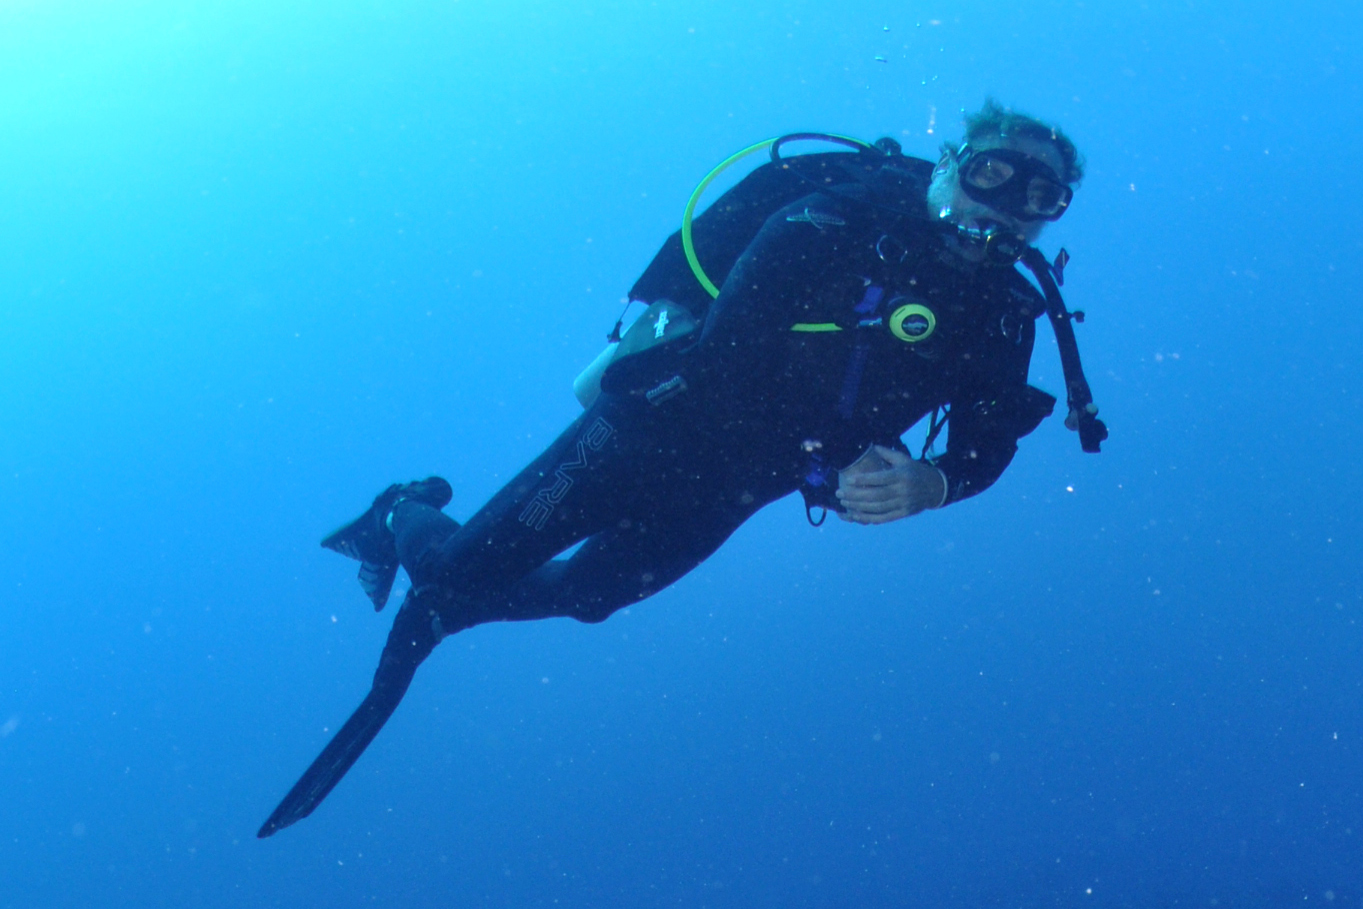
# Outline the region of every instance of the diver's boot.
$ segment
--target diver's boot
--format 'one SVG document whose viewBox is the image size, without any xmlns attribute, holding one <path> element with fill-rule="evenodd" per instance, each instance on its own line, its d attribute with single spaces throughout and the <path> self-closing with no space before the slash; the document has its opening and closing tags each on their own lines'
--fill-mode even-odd
<svg viewBox="0 0 1363 909">
<path fill-rule="evenodd" d="M 367 511 L 323 540 L 321 545 L 361 562 L 358 577 L 359 583 L 377 611 L 382 609 L 386 603 L 396 577 L 399 561 L 394 534 L 389 522 L 393 510 L 401 501 L 412 500 L 441 510 L 452 499 L 452 490 L 449 483 L 440 477 L 431 477 L 424 480 L 392 485 L 379 494 Z"/>
</svg>

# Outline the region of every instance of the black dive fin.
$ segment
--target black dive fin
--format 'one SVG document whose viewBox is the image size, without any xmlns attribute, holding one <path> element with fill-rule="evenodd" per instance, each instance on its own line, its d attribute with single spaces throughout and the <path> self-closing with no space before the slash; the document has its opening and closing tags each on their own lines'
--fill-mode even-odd
<svg viewBox="0 0 1363 909">
<path fill-rule="evenodd" d="M 387 517 L 400 500 L 414 500 L 440 510 L 452 499 L 452 487 L 443 478 L 433 476 L 423 480 L 391 485 L 379 494 L 369 508 L 356 519 L 332 533 L 321 542 L 321 546 L 361 562 L 358 577 L 359 583 L 377 612 L 384 608 L 394 583 L 399 564 L 393 533 L 387 525 Z"/>
<path fill-rule="evenodd" d="M 372 689 L 360 706 L 293 787 L 256 834 L 260 838 L 268 837 L 306 817 L 319 805 L 365 750 L 397 707 L 403 692 L 390 689 Z"/>
<path fill-rule="evenodd" d="M 361 562 L 358 577 L 360 585 L 373 604 L 376 611 L 382 610 L 393 587 L 399 564 L 392 533 L 384 524 L 385 518 L 400 496 L 404 487 L 395 483 L 380 493 L 368 510 L 353 521 L 335 531 L 321 542 L 321 546 Z"/>
<path fill-rule="evenodd" d="M 257 838 L 266 838 L 310 815 L 349 770 L 393 714 L 408 688 L 418 666 L 430 654 L 438 640 L 426 610 L 419 608 L 413 595 L 410 591 L 387 641 L 369 694 L 293 787 L 258 831 Z"/>
</svg>

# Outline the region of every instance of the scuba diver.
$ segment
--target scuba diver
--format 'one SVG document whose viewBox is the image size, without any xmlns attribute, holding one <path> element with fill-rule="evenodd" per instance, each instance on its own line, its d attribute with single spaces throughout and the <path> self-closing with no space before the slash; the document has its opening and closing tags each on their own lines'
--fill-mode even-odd
<svg viewBox="0 0 1363 909">
<path fill-rule="evenodd" d="M 574 386 L 586 409 L 555 441 L 463 525 L 441 512 L 453 493 L 439 477 L 387 487 L 362 515 L 321 544 L 361 562 L 359 581 L 376 609 L 383 609 L 400 566 L 412 581 L 387 640 L 369 694 L 257 833 L 265 838 L 309 815 L 349 769 L 397 707 L 418 667 L 444 637 L 483 623 L 569 617 L 592 624 L 671 585 L 701 563 L 758 509 L 799 490 L 816 525 L 831 511 L 857 524 L 885 523 L 975 496 L 996 481 L 1015 455 L 1017 443 L 1051 413 L 1056 398 L 1027 384 L 1037 318 L 1046 313 L 1056 334 L 1065 374 L 1068 428 L 1078 431 L 1084 451 L 1097 451 L 1106 434 L 1082 371 L 1069 313 L 1059 293 L 1066 253 L 1050 262 L 1030 244 L 1068 208 L 1083 167 L 1074 145 L 1059 129 L 989 101 L 966 121 L 965 143 L 946 143 L 936 164 L 904 155 L 890 138 L 870 145 L 843 137 L 801 134 L 758 144 L 771 157 L 692 221 L 696 201 L 723 164 L 696 189 L 678 233 L 669 238 L 628 295 L 648 308 L 622 336 L 618 322 L 607 349 Z M 782 145 L 801 138 L 849 145 L 850 150 L 783 157 Z M 927 442 L 916 458 L 899 437 L 927 417 Z M 948 427 L 944 452 L 933 446 Z"/>
</svg>

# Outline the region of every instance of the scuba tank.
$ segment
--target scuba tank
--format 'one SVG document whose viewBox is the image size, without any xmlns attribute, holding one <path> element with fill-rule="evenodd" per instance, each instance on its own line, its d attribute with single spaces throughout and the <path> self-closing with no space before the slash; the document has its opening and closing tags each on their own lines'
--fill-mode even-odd
<svg viewBox="0 0 1363 909">
<path fill-rule="evenodd" d="M 825 141 L 875 156 L 861 170 L 880 169 L 886 150 L 848 137 L 804 132 L 758 142 L 726 158 L 706 175 L 690 196 L 683 213 L 681 229 L 669 238 L 629 293 L 629 300 L 650 303 L 649 307 L 622 335 L 623 314 L 607 337 L 608 344 L 573 382 L 574 394 L 585 409 L 600 395 L 602 379 L 612 364 L 649 349 L 682 339 L 698 327 L 719 289 L 700 264 L 693 227 L 696 208 L 706 189 L 730 166 L 759 151 L 770 150 L 770 162 L 752 173 L 726 194 L 700 218 L 704 229 L 700 245 L 713 269 L 717 262 L 724 270 L 716 273 L 721 280 L 771 212 L 809 192 L 811 186 L 825 186 L 831 172 L 841 183 L 858 178 L 847 158 L 863 163 L 860 155 L 833 153 L 781 158 L 780 149 L 785 143 L 803 140 Z"/>
<path fill-rule="evenodd" d="M 578 376 L 573 383 L 574 394 L 585 409 L 591 406 L 600 394 L 602 380 L 608 368 L 615 362 L 679 340 L 692 334 L 699 324 L 688 309 L 664 298 L 652 303 L 638 319 L 621 335 L 623 315 L 608 338 L 608 344 L 601 352 Z"/>
</svg>

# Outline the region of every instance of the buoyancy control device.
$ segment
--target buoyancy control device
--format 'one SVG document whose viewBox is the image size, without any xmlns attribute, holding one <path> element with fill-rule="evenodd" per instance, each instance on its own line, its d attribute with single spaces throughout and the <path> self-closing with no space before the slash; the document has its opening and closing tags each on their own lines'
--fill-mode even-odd
<svg viewBox="0 0 1363 909">
<path fill-rule="evenodd" d="M 648 310 L 622 335 L 623 314 L 608 337 L 608 345 L 574 382 L 574 392 L 585 408 L 600 394 L 607 372 L 622 374 L 629 358 L 652 349 L 684 347 L 683 340 L 694 337 L 727 274 L 771 214 L 812 191 L 861 184 L 874 191 L 856 196 L 856 201 L 900 213 L 921 213 L 932 164 L 902 154 L 899 143 L 884 137 L 872 145 L 849 137 L 817 133 L 798 133 L 758 142 L 721 161 L 698 185 L 686 204 L 681 229 L 669 237 L 629 293 L 628 301 L 648 303 Z M 1070 255 L 1062 249 L 1052 263 L 1036 247 L 998 244 L 1010 263 L 1019 261 L 1031 271 L 1042 291 L 1061 355 L 1068 409 L 1065 426 L 1078 432 L 1084 452 L 1097 452 L 1108 435 L 1084 374 L 1072 323 L 1085 321 L 1083 311 L 1069 312 L 1059 290 Z M 738 160 L 767 149 L 770 158 L 696 218 L 695 210 L 704 192 L 719 175 Z M 782 145 L 807 140 L 830 142 L 855 150 L 781 157 Z M 654 404 L 686 389 L 680 375 L 645 392 Z"/>
</svg>

